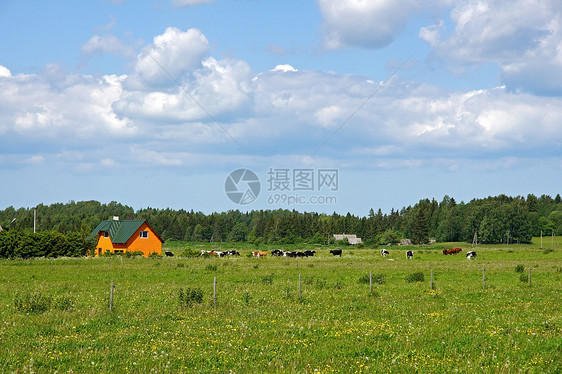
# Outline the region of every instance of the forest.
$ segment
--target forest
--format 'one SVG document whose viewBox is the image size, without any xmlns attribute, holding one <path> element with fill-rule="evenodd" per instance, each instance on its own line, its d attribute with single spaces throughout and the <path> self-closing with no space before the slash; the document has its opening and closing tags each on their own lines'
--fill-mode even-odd
<svg viewBox="0 0 562 374">
<path fill-rule="evenodd" d="M 279 244 L 292 244 L 305 243 L 328 244 L 334 233 L 356 234 L 368 246 L 397 242 L 404 238 L 410 238 L 414 244 L 428 243 L 431 238 L 439 242 L 473 242 L 476 232 L 478 242 L 485 244 L 510 243 L 527 243 L 542 233 L 546 236 L 562 234 L 562 205 L 559 193 L 553 198 L 547 195 L 537 196 L 530 194 L 525 197 L 500 195 L 458 203 L 453 197 L 445 196 L 441 201 L 423 199 L 414 205 L 387 213 L 371 208 L 366 216 L 361 217 L 350 214 L 323 214 L 290 210 L 257 210 L 246 212 L 235 210 L 209 214 L 184 210 L 145 208 L 137 210 L 117 202 L 103 203 L 96 201 L 69 202 L 25 208 L 8 207 L 0 212 L 0 224 L 4 231 L 33 232 L 35 210 L 37 232 L 47 231 L 65 234 L 74 233 L 85 239 L 101 220 L 118 216 L 122 219 L 146 219 L 165 241 L 180 240 L 199 242 L 239 242 Z"/>
</svg>

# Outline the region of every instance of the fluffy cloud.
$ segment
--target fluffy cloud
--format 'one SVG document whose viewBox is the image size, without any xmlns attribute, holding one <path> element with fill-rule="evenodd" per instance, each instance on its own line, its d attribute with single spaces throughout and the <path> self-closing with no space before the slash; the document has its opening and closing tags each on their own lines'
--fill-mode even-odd
<svg viewBox="0 0 562 374">
<path fill-rule="evenodd" d="M 533 92 L 544 93 L 562 93 L 562 2 L 555 0 L 536 1 L 526 0 L 472 0 L 455 2 L 450 14 L 454 29 L 450 33 L 446 28 L 443 19 L 434 25 L 425 27 L 420 30 L 419 36 L 430 44 L 434 48 L 437 55 L 462 64 L 497 63 L 501 68 L 503 80 L 513 89 L 526 89 Z"/>
<path fill-rule="evenodd" d="M 153 43 L 145 47 L 137 58 L 134 69 L 134 73 L 129 77 L 128 82 L 133 88 L 151 88 L 175 85 L 174 80 L 181 81 L 188 78 L 185 76 L 201 66 L 201 62 L 203 57 L 208 54 L 209 50 L 208 39 L 198 30 L 193 28 L 185 31 L 172 27 L 168 27 L 163 34 L 154 37 Z"/>
<path fill-rule="evenodd" d="M 243 60 L 208 58 L 208 40 L 197 30 L 168 29 L 137 56 L 130 76 L 109 75 L 97 77 L 64 72 L 55 66 L 48 66 L 42 73 L 33 75 L 13 75 L 5 66 L 0 69 L 0 145 L 5 159 L 12 161 L 17 149 L 21 154 L 21 164 L 60 162 L 83 172 L 102 166 L 118 168 L 123 164 L 146 162 L 165 167 L 192 167 L 213 163 L 224 165 L 247 158 L 246 149 L 259 163 L 282 159 L 311 163 L 317 160 L 361 167 L 414 167 L 433 163 L 454 169 L 469 162 L 440 162 L 444 160 L 517 159 L 523 151 L 555 156 L 562 145 L 562 99 L 512 91 L 505 87 L 468 91 L 451 92 L 438 87 L 395 77 L 384 84 L 357 76 L 305 70 L 282 64 L 256 75 Z M 163 72 L 162 66 L 179 79 L 180 86 Z M 161 63 L 161 67 L 146 59 L 149 53 Z M 314 151 L 324 143 L 318 153 L 311 158 Z"/>
<path fill-rule="evenodd" d="M 133 134 L 136 130 L 131 121 L 118 117 L 110 106 L 122 93 L 121 83 L 124 77 L 110 76 L 96 78 L 69 74 L 63 82 L 57 81 L 55 85 L 48 80 L 49 72 L 45 71 L 45 75 L 17 75 L 0 79 L 0 90 L 10 95 L 4 95 L 0 100 L 0 130 L 7 137 L 17 136 L 36 140 L 45 138 L 56 139 L 60 136 L 66 142 L 89 140 L 96 139 L 97 134 L 102 133 L 110 135 L 128 136 Z"/>
<path fill-rule="evenodd" d="M 9 69 L 4 66 L 0 65 L 0 77 L 10 77 L 11 75 L 11 73 Z"/>
<path fill-rule="evenodd" d="M 348 46 L 358 46 L 370 48 L 379 48 L 388 45 L 398 33 L 402 31 L 411 15 L 419 8 L 418 2 L 414 0 L 374 0 L 370 1 L 356 0 L 317 0 L 322 13 L 325 32 L 325 43 L 327 48 L 336 49 Z"/>
</svg>

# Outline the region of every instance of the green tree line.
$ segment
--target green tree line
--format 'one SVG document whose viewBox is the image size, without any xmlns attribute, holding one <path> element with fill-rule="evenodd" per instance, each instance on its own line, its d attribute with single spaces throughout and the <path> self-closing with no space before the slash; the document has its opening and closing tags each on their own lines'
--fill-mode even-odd
<svg viewBox="0 0 562 374">
<path fill-rule="evenodd" d="M 372 207 L 364 217 L 349 214 L 324 214 L 291 210 L 256 210 L 248 212 L 233 210 L 208 214 L 184 210 L 147 208 L 136 210 L 116 202 L 105 204 L 96 201 L 70 202 L 65 204 L 39 205 L 33 208 L 18 208 L 8 207 L 0 212 L 0 224 L 5 230 L 28 231 L 33 229 L 33 209 L 37 212 L 36 231 L 54 231 L 65 234 L 76 233 L 82 238 L 86 237 L 100 221 L 115 216 L 125 219 L 146 219 L 149 223 L 164 240 L 177 240 L 217 242 L 239 242 L 284 244 L 307 243 L 325 244 L 329 242 L 335 233 L 357 234 L 367 244 L 383 244 L 395 242 L 408 237 L 415 244 L 428 242 L 431 237 L 441 242 L 458 241 L 472 242 L 476 232 L 480 243 L 528 243 L 533 236 L 556 234 L 562 235 L 562 207 L 560 194 L 553 198 L 547 195 L 538 196 L 530 195 L 513 197 L 502 195 L 457 203 L 454 198 L 446 196 L 440 201 L 433 199 L 423 199 L 414 205 L 385 213 Z"/>
<path fill-rule="evenodd" d="M 58 257 L 62 256 L 71 257 L 84 256 L 93 248 L 92 244 L 84 240 L 79 233 L 69 233 L 65 234 L 55 231 L 44 231 L 35 233 L 26 231 L 6 230 L 0 231 L 0 258 L 17 258 L 46 257 Z"/>
</svg>

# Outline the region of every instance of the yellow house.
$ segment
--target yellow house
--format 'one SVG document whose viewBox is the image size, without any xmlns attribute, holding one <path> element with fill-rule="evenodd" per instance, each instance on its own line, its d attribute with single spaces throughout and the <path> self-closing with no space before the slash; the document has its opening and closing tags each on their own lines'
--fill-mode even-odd
<svg viewBox="0 0 562 374">
<path fill-rule="evenodd" d="M 153 253 L 161 255 L 163 241 L 150 226 L 145 220 L 122 220 L 115 219 L 111 220 L 104 220 L 93 230 L 89 237 L 97 241 L 95 252 L 96 257 L 104 254 L 108 251 L 112 253 L 137 252 L 142 252 L 143 256 L 147 257 Z"/>
</svg>

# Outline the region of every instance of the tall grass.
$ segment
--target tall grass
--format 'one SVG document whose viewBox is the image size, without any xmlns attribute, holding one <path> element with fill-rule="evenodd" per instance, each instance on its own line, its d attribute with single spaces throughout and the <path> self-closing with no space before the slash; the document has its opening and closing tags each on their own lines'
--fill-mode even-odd
<svg viewBox="0 0 562 374">
<path fill-rule="evenodd" d="M 389 257 L 383 259 L 376 250 L 356 249 L 338 258 L 321 249 L 314 258 L 247 258 L 243 252 L 239 258 L 174 258 L 174 267 L 169 259 L 115 258 L 0 261 L 0 372 L 23 372 L 200 373 L 233 372 L 239 373 L 388 372 L 392 373 L 511 372 L 557 373 L 561 371 L 562 317 L 560 307 L 562 251 L 556 249 L 547 255 L 538 247 L 498 247 L 478 247 L 478 260 L 467 261 L 464 255 L 443 256 L 439 249 L 425 248 L 415 261 L 407 261 L 401 248 L 392 249 Z M 17 307 L 17 300 L 25 300 L 24 295 L 41 295 L 52 301 L 46 309 L 36 314 Z M 532 286 L 520 281 L 514 269 L 520 264 L 532 268 Z M 375 282 L 378 291 L 372 296 L 365 278 L 370 271 L 385 282 Z M 113 312 L 107 309 L 111 282 L 115 283 Z M 415 273 L 424 274 L 424 281 L 407 283 L 404 278 Z M 432 269 L 439 287 L 432 291 L 427 280 Z M 217 306 L 213 301 L 213 277 L 217 279 Z M 486 289 L 482 288 L 482 267 L 486 268 Z M 298 297 L 299 273 L 302 279 L 302 298 Z M 64 297 L 60 304 L 72 306 L 58 308 L 53 305 Z"/>
</svg>

